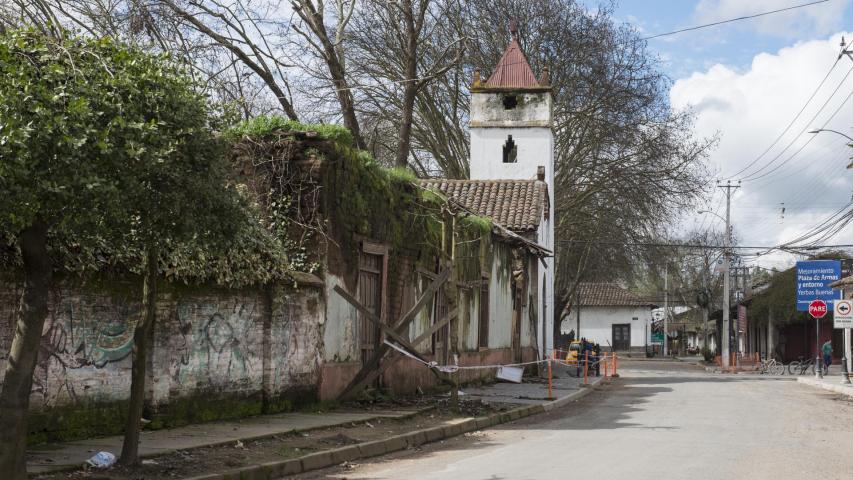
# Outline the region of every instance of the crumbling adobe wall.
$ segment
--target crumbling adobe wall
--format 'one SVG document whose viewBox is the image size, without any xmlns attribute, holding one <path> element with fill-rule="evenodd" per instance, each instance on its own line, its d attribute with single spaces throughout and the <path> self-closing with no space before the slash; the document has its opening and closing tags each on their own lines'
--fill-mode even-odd
<svg viewBox="0 0 853 480">
<path fill-rule="evenodd" d="M 158 321 L 149 365 L 145 414 L 154 428 L 282 410 L 316 400 L 319 381 L 320 321 L 324 311 L 321 292 L 317 287 L 224 289 L 212 287 L 178 287 L 163 285 L 157 304 Z M 120 279 L 104 282 L 61 281 L 51 294 L 31 396 L 30 442 L 57 440 L 118 433 L 122 432 L 130 386 L 133 330 L 142 313 L 140 279 Z M 20 282 L 0 282 L 0 383 L 13 333 Z"/>
</svg>

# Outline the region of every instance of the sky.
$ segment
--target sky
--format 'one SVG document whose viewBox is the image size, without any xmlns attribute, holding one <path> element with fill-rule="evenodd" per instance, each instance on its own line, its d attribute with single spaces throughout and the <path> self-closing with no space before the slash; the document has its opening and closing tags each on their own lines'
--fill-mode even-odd
<svg viewBox="0 0 853 480">
<path fill-rule="evenodd" d="M 696 115 L 695 133 L 702 137 L 719 136 L 719 144 L 709 157 L 715 180 L 741 182 L 732 199 L 731 214 L 734 234 L 740 245 L 757 246 L 782 244 L 818 225 L 853 200 L 853 170 L 845 169 L 853 152 L 846 144 L 849 140 L 833 132 L 807 133 L 818 128 L 833 129 L 853 137 L 853 58 L 838 58 L 842 34 L 853 41 L 853 0 L 834 0 L 786 12 L 648 40 L 648 48 L 660 57 L 662 67 L 673 81 L 669 99 L 674 109 L 691 109 Z M 615 11 L 615 17 L 636 27 L 645 36 L 801 4 L 810 0 L 621 0 Z M 724 229 L 722 220 L 711 214 L 692 213 L 679 220 L 677 230 Z M 743 265 L 783 268 L 791 265 L 798 257 L 778 252 L 762 256 L 743 258 Z M 712 182 L 707 188 L 715 193 L 700 208 L 726 215 L 723 192 Z M 823 243 L 830 244 L 853 244 L 853 225 Z"/>
</svg>

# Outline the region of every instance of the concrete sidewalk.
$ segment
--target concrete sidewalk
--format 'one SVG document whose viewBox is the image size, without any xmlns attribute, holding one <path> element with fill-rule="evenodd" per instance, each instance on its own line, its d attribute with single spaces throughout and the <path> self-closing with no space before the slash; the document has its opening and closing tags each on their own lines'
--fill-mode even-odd
<svg viewBox="0 0 853 480">
<path fill-rule="evenodd" d="M 274 435 L 373 420 L 379 418 L 401 418 L 415 414 L 421 410 L 390 410 L 370 412 L 339 410 L 315 414 L 301 413 L 287 413 L 246 418 L 240 420 L 204 423 L 175 428 L 142 432 L 139 451 L 141 457 L 151 457 L 176 451 L 223 444 L 232 444 L 239 440 L 246 441 Z M 28 473 L 34 474 L 65 470 L 81 466 L 98 451 L 107 451 L 119 456 L 122 444 L 122 435 L 84 440 L 37 445 L 30 448 L 27 455 Z"/>
<path fill-rule="evenodd" d="M 583 378 L 574 377 L 576 370 L 576 366 L 569 366 L 555 362 L 553 366 L 552 398 L 548 399 L 548 384 L 547 379 L 531 378 L 525 378 L 523 383 L 519 384 L 502 382 L 480 387 L 461 388 L 464 398 L 483 401 L 485 403 L 493 404 L 506 403 L 532 405 L 543 404 L 549 401 L 575 393 L 583 388 Z M 597 383 L 599 378 L 589 377 L 589 384 Z"/>
<path fill-rule="evenodd" d="M 204 423 L 169 429 L 142 432 L 140 443 L 140 457 L 147 458 L 183 450 L 247 441 L 274 435 L 369 421 L 379 418 L 404 418 L 424 410 L 412 409 L 361 411 L 341 409 L 317 414 L 303 413 L 288 413 L 251 417 L 239 420 Z M 522 404 L 532 406 L 541 405 L 547 409 L 556 408 L 586 393 L 582 378 L 573 377 L 575 368 L 554 364 L 553 398 L 549 400 L 547 379 L 525 378 L 524 384 L 498 383 L 480 387 L 462 388 L 463 398 L 495 404 Z M 108 451 L 118 456 L 121 450 L 122 435 L 84 440 L 37 445 L 30 448 L 27 457 L 29 473 L 35 474 L 67 470 L 82 466 L 85 461 L 100 451 Z M 603 377 L 589 377 L 590 386 L 599 382 Z"/>
<path fill-rule="evenodd" d="M 818 378 L 814 376 L 801 376 L 797 377 L 797 382 L 841 394 L 849 398 L 853 398 L 853 385 L 849 384 L 842 384 L 842 375 L 834 375 L 826 375 L 822 378 Z"/>
</svg>

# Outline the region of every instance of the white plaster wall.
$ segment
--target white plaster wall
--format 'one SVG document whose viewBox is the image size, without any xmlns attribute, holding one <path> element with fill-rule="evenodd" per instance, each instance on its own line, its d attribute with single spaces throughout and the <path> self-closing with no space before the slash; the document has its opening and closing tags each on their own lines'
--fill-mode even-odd
<svg viewBox="0 0 853 480">
<path fill-rule="evenodd" d="M 471 110 L 471 127 L 513 127 L 517 126 L 536 127 L 550 127 L 552 115 L 552 97 L 550 92 L 478 92 L 472 94 L 470 112 Z M 517 107 L 507 110 L 504 105 L 504 98 L 511 95 L 516 97 Z"/>
<path fill-rule="evenodd" d="M 508 110 L 503 109 L 501 93 L 475 93 L 472 98 L 470 179 L 536 179 L 539 166 L 545 166 L 545 181 L 548 186 L 550 216 L 540 222 L 536 240 L 539 244 L 553 251 L 555 247 L 553 220 L 554 206 L 554 144 L 553 133 L 550 127 L 552 117 L 551 96 L 548 92 L 518 94 L 522 100 L 518 109 Z M 544 292 L 544 299 L 538 299 L 537 311 L 536 347 L 548 355 L 553 348 L 554 270 L 553 258 L 546 258 L 545 262 L 544 275 L 538 275 L 537 282 L 538 292 Z M 503 146 L 510 134 L 518 149 L 517 161 L 513 163 L 502 163 Z"/>
<path fill-rule="evenodd" d="M 551 129 L 547 127 L 517 127 L 513 128 L 471 128 L 471 146 L 470 179 L 536 179 L 538 165 L 546 167 L 546 179 L 553 178 L 553 152 L 554 144 Z M 517 161 L 513 163 L 503 163 L 503 147 L 510 134 L 517 147 Z M 554 182 L 549 182 L 550 189 Z"/>
<path fill-rule="evenodd" d="M 496 241 L 493 246 L 491 269 L 489 284 L 489 348 L 512 348 L 512 317 L 513 313 L 512 296 L 511 263 L 511 253 L 508 246 Z"/>
<path fill-rule="evenodd" d="M 543 298 L 539 300 L 544 303 L 544 312 L 540 312 L 540 327 L 538 331 L 537 345 L 540 351 L 544 351 L 549 356 L 554 344 L 553 332 L 554 316 L 554 296 L 555 282 L 554 257 L 544 258 L 544 267 L 539 263 L 540 272 L 538 282 L 539 291 Z M 551 196 L 551 206 L 550 216 L 541 220 L 537 235 L 537 240 L 539 244 L 549 249 L 553 252 L 556 248 L 554 239 L 553 217 L 553 188 L 554 180 L 552 176 L 545 178 L 549 185 L 549 196 Z"/>
<path fill-rule="evenodd" d="M 612 330 L 612 324 L 631 324 L 631 347 L 642 347 L 646 344 L 645 335 L 645 328 L 651 319 L 651 309 L 647 307 L 581 307 L 580 312 L 580 331 L 579 336 L 598 343 L 604 347 L 613 345 Z M 577 320 L 576 313 L 572 313 L 570 323 L 572 330 L 577 328 Z M 636 316 L 637 320 L 633 320 Z"/>
<path fill-rule="evenodd" d="M 342 278 L 326 273 L 325 278 L 327 299 L 326 306 L 326 316 L 323 334 L 323 361 L 360 361 L 357 343 L 357 310 L 334 291 L 335 286 L 340 285 L 346 289 Z"/>
<path fill-rule="evenodd" d="M 464 322 L 460 322 L 462 329 L 460 337 L 463 341 L 463 349 L 467 351 L 478 351 L 479 321 L 479 289 L 460 289 L 460 305 L 463 309 L 462 311 Z"/>
</svg>

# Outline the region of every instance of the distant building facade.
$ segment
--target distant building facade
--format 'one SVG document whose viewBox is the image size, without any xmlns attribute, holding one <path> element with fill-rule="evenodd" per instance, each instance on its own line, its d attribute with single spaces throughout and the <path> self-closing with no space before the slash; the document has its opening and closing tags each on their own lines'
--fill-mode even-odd
<svg viewBox="0 0 853 480">
<path fill-rule="evenodd" d="M 583 338 L 600 344 L 605 351 L 644 351 L 649 339 L 648 335 L 652 322 L 652 311 L 654 305 L 615 283 L 593 282 L 583 282 L 579 284 L 577 292 L 571 303 L 571 309 L 563 321 L 562 328 L 563 332 L 575 331 L 575 338 Z"/>
</svg>

